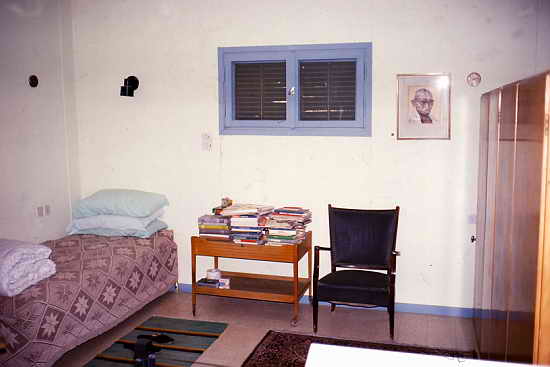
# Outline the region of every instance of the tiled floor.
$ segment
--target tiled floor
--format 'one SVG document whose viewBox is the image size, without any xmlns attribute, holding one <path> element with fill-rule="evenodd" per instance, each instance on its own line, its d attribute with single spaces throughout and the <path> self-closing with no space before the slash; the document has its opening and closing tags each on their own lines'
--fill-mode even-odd
<svg viewBox="0 0 550 367">
<path fill-rule="evenodd" d="M 224 366 L 240 366 L 269 329 L 306 334 L 312 334 L 312 325 L 311 306 L 301 304 L 299 321 L 295 328 L 290 326 L 292 306 L 287 304 L 203 296 L 198 296 L 196 320 L 227 322 L 229 326 L 219 339 L 200 357 L 199 362 Z M 471 319 L 407 313 L 396 313 L 395 339 L 392 343 L 426 346 L 449 349 L 469 351 L 474 350 L 472 323 Z M 191 295 L 187 293 L 169 293 L 148 305 L 125 323 L 103 335 L 90 341 L 67 353 L 55 366 L 60 367 L 73 367 L 83 365 L 95 355 L 111 344 L 114 339 L 125 334 L 141 322 L 154 315 L 193 319 L 191 312 Z M 339 307 L 332 314 L 329 307 L 321 306 L 319 312 L 319 329 L 317 335 L 321 336 L 390 343 L 387 312 L 382 311 Z"/>
</svg>

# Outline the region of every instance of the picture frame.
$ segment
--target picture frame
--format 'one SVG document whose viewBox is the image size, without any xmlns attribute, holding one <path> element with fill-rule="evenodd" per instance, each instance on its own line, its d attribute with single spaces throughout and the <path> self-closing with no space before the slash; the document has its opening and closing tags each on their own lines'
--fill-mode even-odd
<svg viewBox="0 0 550 367">
<path fill-rule="evenodd" d="M 426 140 L 431 139 L 450 140 L 450 130 L 451 126 L 450 115 L 451 73 L 435 73 L 431 74 L 397 74 L 397 140 Z"/>
</svg>

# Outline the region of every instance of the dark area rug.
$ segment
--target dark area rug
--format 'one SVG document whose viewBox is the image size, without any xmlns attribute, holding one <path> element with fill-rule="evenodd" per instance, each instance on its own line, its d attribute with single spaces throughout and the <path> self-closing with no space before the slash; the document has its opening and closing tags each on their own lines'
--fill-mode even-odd
<svg viewBox="0 0 550 367">
<path fill-rule="evenodd" d="M 323 337 L 269 331 L 243 364 L 242 367 L 263 366 L 304 366 L 311 343 L 317 343 L 384 350 L 435 355 L 452 357 L 469 358 L 475 358 L 475 353 L 432 348 L 404 345 L 377 343 L 338 339 Z"/>
<path fill-rule="evenodd" d="M 221 334 L 228 325 L 224 323 L 211 322 L 159 317 L 152 317 L 136 328 L 131 332 L 118 340 L 110 347 L 96 356 L 96 358 L 89 362 L 85 367 L 122 367 L 134 365 L 133 360 L 134 354 L 132 350 L 125 348 L 125 345 L 131 345 L 135 343 L 138 335 L 156 335 L 160 334 L 169 336 L 174 340 L 165 344 L 154 343 L 154 345 L 162 349 L 156 353 L 157 366 L 175 367 L 190 366 Z"/>
</svg>

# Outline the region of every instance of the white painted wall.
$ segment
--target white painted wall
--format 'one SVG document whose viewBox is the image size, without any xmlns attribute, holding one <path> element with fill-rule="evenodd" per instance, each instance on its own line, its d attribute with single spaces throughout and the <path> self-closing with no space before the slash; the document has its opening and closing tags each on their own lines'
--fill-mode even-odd
<svg viewBox="0 0 550 367">
<path fill-rule="evenodd" d="M 72 68 L 71 31 L 67 40 L 63 40 L 61 36 L 65 27 L 71 27 L 69 3 L 60 1 L 25 1 L 8 0 L 0 2 L 0 188 L 0 237 L 38 242 L 58 237 L 62 235 L 70 217 L 68 161 L 70 157 L 73 165 L 77 163 L 75 151 L 77 126 L 74 119 L 74 104 L 73 81 L 64 77 L 64 71 Z M 39 218 L 36 214 L 36 207 L 50 205 L 52 215 Z M 27 80 L 32 73 L 39 77 L 38 88 L 30 88 Z M 78 184 L 73 184 L 77 196 L 79 191 Z M 73 178 L 78 174 L 78 170 L 73 170 Z M 72 138 L 72 149 L 67 143 Z M 61 17 L 64 11 L 69 17 Z"/>
<path fill-rule="evenodd" d="M 483 92 L 550 67 L 548 54 L 550 13 L 548 2 L 537 0 L 445 1 L 369 0 L 343 1 L 315 0 L 271 2 L 261 1 L 95 1 L 77 0 L 73 2 L 75 41 L 76 88 L 82 192 L 86 195 L 106 187 L 129 187 L 165 193 L 172 202 L 166 216 L 180 246 L 180 281 L 190 283 L 190 236 L 197 233 L 196 218 L 216 206 L 223 195 L 238 201 L 285 205 L 301 205 L 313 209 L 314 244 L 328 245 L 327 203 L 342 207 L 375 208 L 402 206 L 397 248 L 403 253 L 398 261 L 397 302 L 464 307 L 472 306 L 474 252 L 468 238 L 475 233 L 476 187 L 479 98 Z M 236 46 L 364 42 L 373 42 L 373 138 L 325 137 L 218 136 L 217 47 Z M 448 141 L 397 141 L 393 135 L 396 129 L 396 73 L 452 72 L 452 139 Z M 290 274 L 288 265 L 224 260 L 221 265 L 234 270 Z M 135 74 L 141 81 L 134 99 L 117 96 L 124 78 Z M 464 79 L 470 71 L 478 71 L 484 79 L 478 88 L 467 87 Z M 201 133 L 213 135 L 213 151 L 201 151 Z M 322 275 L 329 271 L 329 257 L 323 257 Z M 203 260 L 203 271 L 212 264 Z"/>
</svg>

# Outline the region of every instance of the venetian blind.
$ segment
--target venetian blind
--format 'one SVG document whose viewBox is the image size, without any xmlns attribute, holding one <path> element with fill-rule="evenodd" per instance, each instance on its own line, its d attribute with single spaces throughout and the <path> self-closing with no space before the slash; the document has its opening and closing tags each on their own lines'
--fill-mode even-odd
<svg viewBox="0 0 550 367">
<path fill-rule="evenodd" d="M 286 62 L 273 62 L 271 63 L 235 63 L 235 81 L 234 85 L 235 91 L 235 120 L 286 120 Z"/>
<path fill-rule="evenodd" d="M 326 62 L 306 61 L 300 63 L 300 120 L 304 121 L 327 120 L 354 120 L 356 108 L 356 61 L 334 61 Z"/>
</svg>

